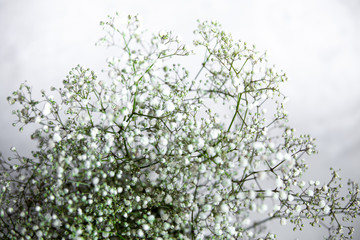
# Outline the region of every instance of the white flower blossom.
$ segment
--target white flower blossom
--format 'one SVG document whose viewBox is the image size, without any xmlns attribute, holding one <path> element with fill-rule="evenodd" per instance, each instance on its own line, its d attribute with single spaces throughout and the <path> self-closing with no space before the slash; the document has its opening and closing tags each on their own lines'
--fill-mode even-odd
<svg viewBox="0 0 360 240">
<path fill-rule="evenodd" d="M 90 134 L 93 139 L 95 139 L 97 134 L 99 133 L 99 129 L 95 127 L 93 129 L 92 127 Z"/>
<path fill-rule="evenodd" d="M 100 179 L 98 177 L 94 177 L 92 181 L 93 184 L 96 185 L 98 184 Z"/>
<path fill-rule="evenodd" d="M 217 193 L 214 195 L 214 199 L 215 203 L 219 203 L 222 199 L 221 195 Z"/>
<path fill-rule="evenodd" d="M 138 229 L 137 232 L 137 236 L 141 238 L 143 238 L 144 237 L 144 233 L 142 229 Z"/>
<path fill-rule="evenodd" d="M 260 152 L 264 151 L 265 147 L 263 143 L 261 142 L 254 142 L 253 144 L 253 148 L 258 151 Z"/>
<path fill-rule="evenodd" d="M 308 196 L 312 197 L 313 195 L 314 197 L 314 192 L 312 190 L 308 189 L 306 192 Z"/>
<path fill-rule="evenodd" d="M 53 141 L 56 142 L 60 142 L 62 139 L 59 133 L 55 133 L 53 136 Z"/>
<path fill-rule="evenodd" d="M 325 205 L 323 209 L 324 213 L 326 214 L 330 213 L 331 208 L 327 205 Z"/>
<path fill-rule="evenodd" d="M 211 139 L 217 139 L 221 132 L 219 129 L 211 129 L 209 134 L 210 134 Z"/>
<path fill-rule="evenodd" d="M 141 145 L 145 147 L 148 146 L 149 142 L 149 138 L 147 136 L 143 136 L 140 140 Z"/>
<path fill-rule="evenodd" d="M 227 204 L 223 203 L 224 204 L 221 204 L 220 208 L 221 212 L 226 213 L 230 212 L 229 211 L 229 206 Z"/>
<path fill-rule="evenodd" d="M 321 208 L 325 207 L 326 204 L 324 200 L 320 200 L 319 205 L 320 209 Z"/>
<path fill-rule="evenodd" d="M 172 102 L 168 101 L 167 103 L 166 101 L 165 107 L 166 111 L 172 112 L 175 108 L 175 106 Z"/>
<path fill-rule="evenodd" d="M 163 137 L 162 136 L 159 140 L 159 144 L 163 146 L 167 146 L 168 145 L 168 141 L 167 138 Z"/>
<path fill-rule="evenodd" d="M 50 114 L 51 112 L 51 104 L 47 102 L 46 102 L 43 108 L 42 112 L 44 116 L 46 116 Z"/>
<path fill-rule="evenodd" d="M 205 143 L 203 139 L 201 137 L 197 139 L 197 147 L 198 149 L 202 149 L 203 148 Z"/>
<path fill-rule="evenodd" d="M 165 203 L 168 204 L 172 203 L 173 199 L 171 196 L 172 195 L 167 195 L 164 200 Z"/>
<path fill-rule="evenodd" d="M 194 148 L 192 144 L 189 144 L 187 147 L 187 148 L 190 153 L 193 152 Z"/>
<path fill-rule="evenodd" d="M 207 147 L 207 152 L 210 157 L 212 157 L 216 155 L 215 149 L 213 147 L 209 147 L 208 149 Z"/>
<path fill-rule="evenodd" d="M 117 227 L 109 221 L 109 216 L 120 217 L 122 222 L 121 237 L 125 239 L 138 239 L 153 238 L 159 240 L 185 238 L 191 235 L 197 239 L 263 239 L 275 239 L 275 234 L 255 231 L 253 223 L 260 231 L 268 218 L 279 218 L 280 225 L 286 225 L 288 221 L 302 228 L 297 220 L 307 217 L 310 223 L 330 220 L 337 217 L 351 221 L 360 204 L 355 198 L 360 189 L 350 181 L 349 198 L 342 198 L 337 173 L 333 171 L 333 179 L 326 185 L 320 185 L 320 181 L 302 181 L 301 177 L 308 167 L 303 158 L 304 153 L 312 154 L 316 152 L 314 140 L 307 135 L 295 136 L 295 130 L 288 126 L 288 118 L 279 84 L 286 80 L 286 75 L 269 66 L 265 57 L 244 42 L 235 41 L 214 22 L 200 22 L 195 34 L 200 37 L 193 42 L 206 51 L 205 61 L 199 61 L 199 70 L 195 78 L 172 57 L 190 53 L 172 32 L 161 32 L 143 39 L 144 33 L 137 16 L 127 16 L 122 19 L 111 17 L 101 24 L 109 34 L 99 41 L 106 46 L 121 46 L 119 55 L 107 59 L 108 75 L 102 80 L 90 69 L 79 66 L 72 69 L 63 81 L 63 88 L 50 87 L 52 91 L 60 94 L 60 101 L 42 91 L 42 100 L 32 99 L 28 86 L 24 84 L 7 99 L 11 104 L 18 102 L 23 108 L 14 111 L 21 126 L 34 122 L 43 125 L 31 135 L 39 144 L 33 157 L 41 162 L 22 156 L 13 148 L 14 161 L 3 165 L 5 158 L 0 158 L 1 191 L 4 205 L 0 210 L 1 237 L 9 235 L 9 239 L 22 237 L 81 239 L 89 237 L 109 239 L 118 231 Z M 353 231 L 340 223 L 331 226 L 331 237 L 339 238 L 345 230 Z M 17 200 L 11 193 L 15 191 L 11 183 L 14 176 L 18 179 L 16 190 L 24 199 Z M 33 209 L 26 208 L 27 197 L 32 201 Z M 41 187 L 41 179 L 45 179 L 46 187 Z M 9 217 L 17 220 L 14 225 Z"/>
<path fill-rule="evenodd" d="M 302 209 L 301 205 L 298 205 L 295 207 L 295 211 L 299 214 L 302 210 Z"/>
</svg>

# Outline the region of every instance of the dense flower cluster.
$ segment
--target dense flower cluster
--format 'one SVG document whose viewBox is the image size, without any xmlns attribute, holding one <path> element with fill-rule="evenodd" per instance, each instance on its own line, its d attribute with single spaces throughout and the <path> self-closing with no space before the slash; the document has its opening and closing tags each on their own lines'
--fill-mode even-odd
<svg viewBox="0 0 360 240">
<path fill-rule="evenodd" d="M 93 71 L 80 66 L 74 67 L 63 82 L 63 88 L 52 88 L 59 96 L 59 100 L 43 91 L 43 100 L 33 100 L 30 86 L 24 84 L 8 98 L 10 103 L 20 103 L 22 108 L 14 112 L 18 118 L 15 124 L 25 125 L 33 122 L 41 126 L 30 136 L 39 143 L 37 150 L 32 152 L 33 158 L 21 157 L 13 147 L 14 157 L 6 161 L 1 158 L 0 192 L 0 239 L 253 239 L 275 239 L 277 234 L 266 231 L 265 223 L 276 218 L 282 226 L 291 222 L 295 229 L 302 229 L 305 223 L 329 228 L 329 237 L 349 238 L 355 230 L 350 223 L 360 212 L 359 186 L 349 180 L 349 194 L 341 198 L 338 172 L 333 171 L 330 182 L 304 181 L 300 178 L 307 168 L 302 155 L 316 153 L 314 139 L 306 135 L 297 137 L 294 130 L 287 125 L 287 115 L 283 103 L 285 98 L 279 90 L 279 84 L 286 80 L 286 75 L 268 66 L 266 58 L 244 42 L 234 40 L 215 22 L 200 22 L 196 32 L 195 49 L 205 49 L 205 56 L 194 76 L 174 61 L 177 57 L 193 55 L 180 38 L 167 31 L 152 36 L 142 29 L 138 15 L 122 19 L 117 15 L 101 23 L 108 35 L 100 39 L 99 45 L 118 48 L 119 55 L 107 59 L 109 80 L 99 80 Z"/>
</svg>

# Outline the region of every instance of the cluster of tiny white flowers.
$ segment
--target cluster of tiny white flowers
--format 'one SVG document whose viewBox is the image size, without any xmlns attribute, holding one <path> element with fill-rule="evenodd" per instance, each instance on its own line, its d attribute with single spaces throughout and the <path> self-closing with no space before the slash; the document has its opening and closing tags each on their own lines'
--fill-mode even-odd
<svg viewBox="0 0 360 240">
<path fill-rule="evenodd" d="M 293 129 L 286 125 L 287 115 L 284 106 L 285 99 L 279 90 L 279 83 L 286 81 L 286 75 L 268 66 L 266 58 L 244 42 L 234 40 L 222 30 L 217 22 L 200 22 L 195 34 L 200 38 L 194 41 L 195 46 L 206 49 L 206 57 L 193 77 L 182 65 L 173 64 L 173 58 L 190 55 L 189 49 L 180 38 L 165 30 L 151 36 L 146 35 L 139 16 L 130 16 L 120 21 L 118 15 L 101 23 L 108 35 L 100 39 L 99 44 L 114 47 L 120 46 L 121 55 L 107 58 L 109 81 L 99 80 L 94 72 L 80 66 L 74 67 L 63 82 L 64 88 L 51 88 L 60 94 L 60 101 L 42 91 L 44 101 L 32 100 L 30 87 L 24 84 L 7 100 L 12 104 L 18 101 L 24 108 L 14 112 L 18 117 L 17 124 L 25 125 L 31 122 L 42 125 L 31 135 L 39 144 L 38 151 L 33 152 L 33 159 L 20 157 L 15 147 L 11 149 L 21 164 L 11 164 L 1 159 L 0 199 L 6 199 L 0 209 L 0 237 L 7 239 L 59 239 L 217 239 L 275 239 L 276 235 L 262 230 L 267 221 L 277 217 L 281 225 L 294 224 L 296 229 L 303 229 L 303 218 L 310 219 L 312 225 L 323 225 L 326 216 L 338 220 L 338 214 L 346 214 L 343 226 L 336 220 L 337 228 L 329 227 L 330 234 L 345 238 L 343 227 L 353 232 L 353 228 L 345 224 L 358 214 L 360 202 L 357 196 L 359 189 L 357 184 L 349 181 L 349 198 L 347 202 L 338 198 L 340 185 L 336 185 L 339 177 L 334 170 L 332 180 L 323 185 L 318 181 L 305 181 L 300 178 L 307 168 L 302 155 L 316 153 L 314 140 L 307 135 L 296 137 Z M 276 109 L 264 108 L 265 102 L 275 103 Z M 228 108 L 230 112 L 223 116 L 219 106 Z M 253 221 L 255 215 L 264 217 L 264 221 Z"/>
</svg>

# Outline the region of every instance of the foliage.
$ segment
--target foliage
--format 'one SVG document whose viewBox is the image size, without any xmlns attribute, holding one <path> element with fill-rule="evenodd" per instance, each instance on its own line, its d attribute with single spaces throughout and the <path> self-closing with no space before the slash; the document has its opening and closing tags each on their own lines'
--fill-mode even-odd
<svg viewBox="0 0 360 240">
<path fill-rule="evenodd" d="M 109 80 L 99 80 L 94 72 L 81 66 L 73 68 L 63 82 L 63 88 L 51 88 L 59 95 L 59 100 L 42 90 L 42 100 L 33 100 L 30 86 L 23 84 L 8 99 L 11 104 L 19 103 L 22 107 L 14 112 L 19 119 L 14 123 L 22 127 L 33 122 L 40 127 L 30 136 L 39 143 L 31 158 L 21 157 L 13 147 L 14 157 L 7 161 L 1 158 L 0 233 L 2 239 L 233 239 L 275 239 L 276 235 L 267 231 L 264 225 L 275 218 L 283 225 L 289 222 L 294 225 L 294 230 L 301 230 L 306 223 L 329 228 L 329 238 L 349 238 L 354 230 L 350 223 L 359 213 L 359 185 L 349 181 L 349 194 L 345 197 L 338 196 L 341 186 L 337 172 L 333 171 L 331 181 L 322 184 L 318 181 L 304 182 L 301 177 L 307 168 L 303 155 L 316 153 L 314 139 L 307 135 L 295 136 L 295 130 L 287 125 L 287 114 L 284 108 L 284 98 L 278 86 L 288 78 L 268 65 L 265 54 L 261 54 L 244 42 L 233 40 L 231 36 L 223 31 L 217 22 L 200 22 L 196 31 L 195 49 L 203 49 L 206 54 L 194 76 L 174 60 L 180 57 L 189 58 L 193 55 L 178 37 L 167 31 L 152 35 L 141 29 L 139 16 L 130 16 L 124 20 L 117 15 L 101 23 L 107 35 L 99 40 L 99 44 L 115 48 L 120 55 L 107 59 Z"/>
</svg>

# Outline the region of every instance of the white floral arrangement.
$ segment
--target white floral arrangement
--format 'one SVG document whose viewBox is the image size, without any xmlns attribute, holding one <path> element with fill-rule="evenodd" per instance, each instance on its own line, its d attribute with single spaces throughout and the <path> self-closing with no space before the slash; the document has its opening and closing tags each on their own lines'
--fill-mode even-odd
<svg viewBox="0 0 360 240">
<path fill-rule="evenodd" d="M 63 81 L 63 88 L 50 88 L 58 94 L 59 100 L 42 90 L 42 100 L 33 100 L 30 86 L 25 83 L 7 99 L 11 104 L 18 103 L 23 107 L 14 112 L 18 118 L 14 125 L 20 125 L 20 131 L 27 124 L 34 123 L 40 126 L 30 137 L 39 143 L 31 158 L 21 157 L 13 146 L 14 157 L 8 159 L 0 158 L 0 239 L 215 239 L 276 239 L 276 234 L 265 229 L 268 222 L 275 220 L 282 225 L 292 224 L 295 230 L 302 230 L 305 224 L 328 228 L 328 239 L 349 239 L 355 231 L 351 221 L 360 213 L 359 185 L 349 180 L 347 193 L 342 198 L 338 173 L 333 170 L 329 182 L 305 181 L 301 178 L 307 167 L 303 155 L 316 153 L 314 139 L 307 135 L 295 136 L 295 130 L 287 125 L 287 113 L 284 108 L 285 96 L 279 91 L 279 85 L 287 79 L 286 75 L 269 66 L 265 54 L 259 54 L 254 46 L 250 46 L 245 42 L 233 40 L 230 34 L 225 33 L 218 22 L 199 22 L 194 43 L 195 51 L 205 51 L 204 59 L 199 63 L 199 69 L 192 75 L 175 60 L 190 57 L 194 54 L 174 33 L 162 31 L 158 34 L 149 34 L 141 27 L 138 15 L 122 18 L 118 14 L 101 23 L 107 34 L 97 44 L 113 48 L 117 55 L 107 59 L 108 79 L 99 80 L 94 71 L 77 65 Z"/>
</svg>

